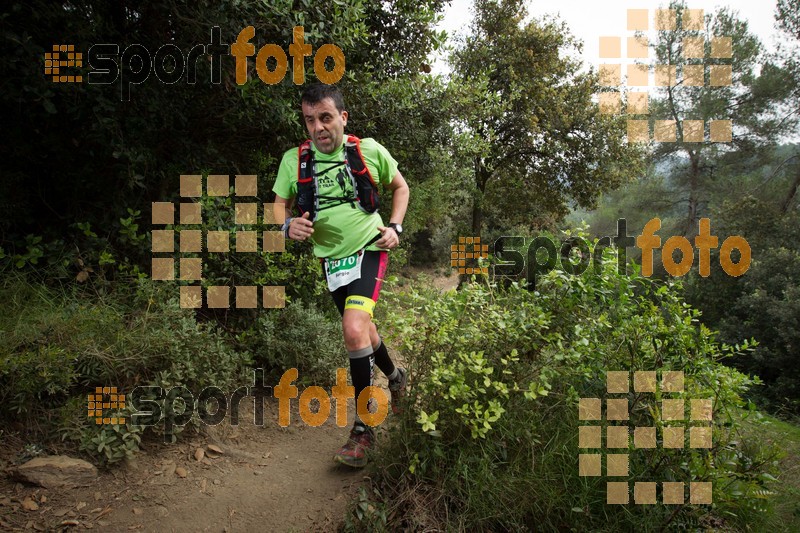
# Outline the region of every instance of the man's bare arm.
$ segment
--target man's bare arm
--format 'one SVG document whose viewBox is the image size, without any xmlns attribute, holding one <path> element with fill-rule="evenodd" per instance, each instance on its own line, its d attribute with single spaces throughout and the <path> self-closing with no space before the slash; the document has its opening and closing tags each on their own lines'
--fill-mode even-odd
<svg viewBox="0 0 800 533">
<path fill-rule="evenodd" d="M 292 218 L 289 225 L 288 232 L 288 237 L 295 240 L 305 240 L 313 234 L 312 222 L 308 219 L 309 213 L 307 212 L 301 217 Z M 274 212 L 277 220 L 284 219 L 291 211 L 294 201 L 293 199 L 286 199 L 276 194 L 275 201 Z"/>
<path fill-rule="evenodd" d="M 399 170 L 393 178 L 391 182 L 385 187 L 389 190 L 393 191 L 392 206 L 392 210 L 389 222 L 394 223 L 402 224 L 407 210 L 409 200 L 410 192 L 408 185 Z M 378 230 L 384 235 L 375 243 L 377 247 L 389 249 L 396 247 L 399 243 L 399 237 L 394 230 L 387 233 L 387 227 L 379 226 Z"/>
</svg>

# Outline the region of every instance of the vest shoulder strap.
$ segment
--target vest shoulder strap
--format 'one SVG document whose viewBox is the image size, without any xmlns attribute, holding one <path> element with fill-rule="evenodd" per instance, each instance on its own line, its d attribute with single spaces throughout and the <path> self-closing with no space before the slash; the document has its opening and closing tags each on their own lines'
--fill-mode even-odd
<svg viewBox="0 0 800 533">
<path fill-rule="evenodd" d="M 361 177 L 366 176 L 374 187 L 376 184 L 366 164 L 366 161 L 361 150 L 361 139 L 353 135 L 348 135 L 345 145 L 347 162 L 351 170 L 356 177 Z"/>
<path fill-rule="evenodd" d="M 355 201 L 361 209 L 369 213 L 377 211 L 379 204 L 379 200 L 376 183 L 373 178 L 361 151 L 360 139 L 353 135 L 347 135 L 345 142 L 345 163 L 348 174 L 350 174 L 354 189 L 354 197 L 350 199 L 342 198 L 342 200 L 351 202 Z M 297 196 L 297 205 L 301 213 L 310 211 L 310 219 L 314 220 L 318 211 L 332 206 L 320 207 L 316 178 L 314 168 L 314 159 L 312 141 L 308 139 L 298 147 Z M 323 198 L 330 200 L 327 196 Z"/>
</svg>

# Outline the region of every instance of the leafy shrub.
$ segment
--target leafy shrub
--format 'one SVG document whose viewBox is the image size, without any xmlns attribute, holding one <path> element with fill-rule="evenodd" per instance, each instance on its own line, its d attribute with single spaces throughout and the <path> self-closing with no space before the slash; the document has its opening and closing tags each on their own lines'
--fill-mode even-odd
<svg viewBox="0 0 800 533">
<path fill-rule="evenodd" d="M 618 274 L 615 260 L 607 250 L 602 268 L 575 277 L 558 269 L 537 279 L 537 291 L 526 291 L 514 282 L 505 290 L 479 280 L 446 294 L 414 290 L 398 295 L 387 294 L 394 328 L 392 341 L 412 368 L 411 408 L 382 452 L 384 460 L 375 485 L 385 505 L 390 528 L 450 527 L 491 530 L 524 529 L 572 529 L 611 530 L 673 526 L 698 527 L 711 513 L 718 519 L 752 523 L 766 507 L 765 498 L 771 491 L 773 451 L 743 442 L 739 435 L 740 420 L 752 414 L 742 396 L 755 381 L 718 362 L 750 347 L 746 344 L 737 348 L 718 344 L 713 333 L 698 324 L 698 313 L 680 299 L 680 284 Z M 700 506 L 607 506 L 605 478 L 578 476 L 578 399 L 605 396 L 608 370 L 683 371 L 685 390 L 669 397 L 689 399 L 708 398 L 713 400 L 713 447 L 709 449 L 630 449 L 630 481 L 713 481 L 713 510 Z M 656 426 L 661 436 L 660 393 L 629 392 L 630 426 Z M 412 496 L 427 493 L 424 503 Z"/>
<path fill-rule="evenodd" d="M 257 363 L 278 372 L 277 377 L 290 368 L 297 368 L 300 381 L 306 383 L 331 383 L 335 380 L 336 369 L 347 362 L 342 339 L 341 329 L 338 320 L 332 319 L 331 315 L 312 305 L 299 300 L 289 304 L 279 312 L 262 314 L 258 319 L 256 325 L 240 335 L 239 340 L 254 356 Z"/>
<path fill-rule="evenodd" d="M 15 277 L 0 285 L 0 295 L 8 305 L 7 314 L 0 318 L 0 333 L 5 341 L 0 348 L 0 399 L 3 418 L 8 424 L 21 423 L 24 427 L 37 428 L 47 436 L 60 426 L 64 436 L 81 443 L 81 448 L 93 454 L 102 462 L 112 462 L 123 458 L 137 448 L 142 428 L 86 424 L 86 395 L 98 386 L 116 386 L 121 390 L 129 390 L 139 384 L 168 388 L 181 385 L 196 393 L 206 386 L 226 387 L 242 377 L 243 368 L 250 363 L 249 352 L 234 350 L 227 338 L 211 323 L 198 323 L 191 310 L 181 309 L 173 288 L 142 279 L 135 288 L 119 287 L 115 293 L 102 298 L 88 298 L 77 291 L 59 293 Z M 163 424 L 154 431 L 164 431 Z"/>
<path fill-rule="evenodd" d="M 703 321 L 720 332 L 720 339 L 730 344 L 736 344 L 753 336 L 759 343 L 755 349 L 732 359 L 728 363 L 741 371 L 758 375 L 766 385 L 748 393 L 759 405 L 784 415 L 800 416 L 800 367 L 797 363 L 797 348 L 800 344 L 800 303 L 800 270 L 796 267 L 800 256 L 800 211 L 794 210 L 783 213 L 768 203 L 746 196 L 736 203 L 723 205 L 719 213 L 719 235 L 743 235 L 752 248 L 752 262 L 749 270 L 738 279 L 725 276 L 704 278 L 694 275 L 687 284 L 687 299 L 703 312 Z M 713 250 L 711 260 L 714 265 L 718 260 L 718 250 Z"/>
</svg>

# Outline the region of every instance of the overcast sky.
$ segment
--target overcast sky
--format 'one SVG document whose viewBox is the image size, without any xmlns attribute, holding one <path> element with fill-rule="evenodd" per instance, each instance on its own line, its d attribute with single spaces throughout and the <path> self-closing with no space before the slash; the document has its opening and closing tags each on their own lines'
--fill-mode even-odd
<svg viewBox="0 0 800 533">
<path fill-rule="evenodd" d="M 572 34 L 584 42 L 583 56 L 585 61 L 594 65 L 609 61 L 599 59 L 599 36 L 619 36 L 624 37 L 633 35 L 627 28 L 627 9 L 647 9 L 652 10 L 666 7 L 669 1 L 645 0 L 566 0 L 550 1 L 532 0 L 527 3 L 529 13 L 538 18 L 544 15 L 556 15 L 567 23 Z M 774 28 L 774 16 L 776 0 L 687 0 L 687 7 L 691 9 L 703 9 L 708 13 L 720 7 L 727 7 L 739 12 L 740 17 L 748 21 L 750 31 L 758 36 L 764 44 L 773 49 L 776 32 Z M 472 0 L 453 0 L 451 5 L 446 9 L 444 19 L 439 27 L 451 33 L 466 29 L 472 16 L 471 10 Z M 436 70 L 441 72 L 442 65 L 436 64 Z M 653 16 L 649 17 L 652 25 Z"/>
</svg>

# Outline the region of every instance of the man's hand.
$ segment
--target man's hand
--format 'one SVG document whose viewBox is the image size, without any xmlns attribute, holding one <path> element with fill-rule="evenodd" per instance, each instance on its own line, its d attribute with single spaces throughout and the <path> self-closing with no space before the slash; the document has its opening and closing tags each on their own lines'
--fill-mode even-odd
<svg viewBox="0 0 800 533">
<path fill-rule="evenodd" d="M 379 240 L 375 242 L 375 246 L 385 249 L 391 249 L 397 247 L 399 244 L 399 237 L 393 228 L 389 227 L 378 226 L 377 230 L 381 232 L 382 236 Z"/>
<path fill-rule="evenodd" d="M 288 232 L 289 238 L 300 241 L 304 241 L 310 237 L 313 233 L 313 223 L 309 220 L 309 212 L 305 212 L 301 217 L 297 217 L 292 219 L 289 225 L 289 230 Z"/>
</svg>

